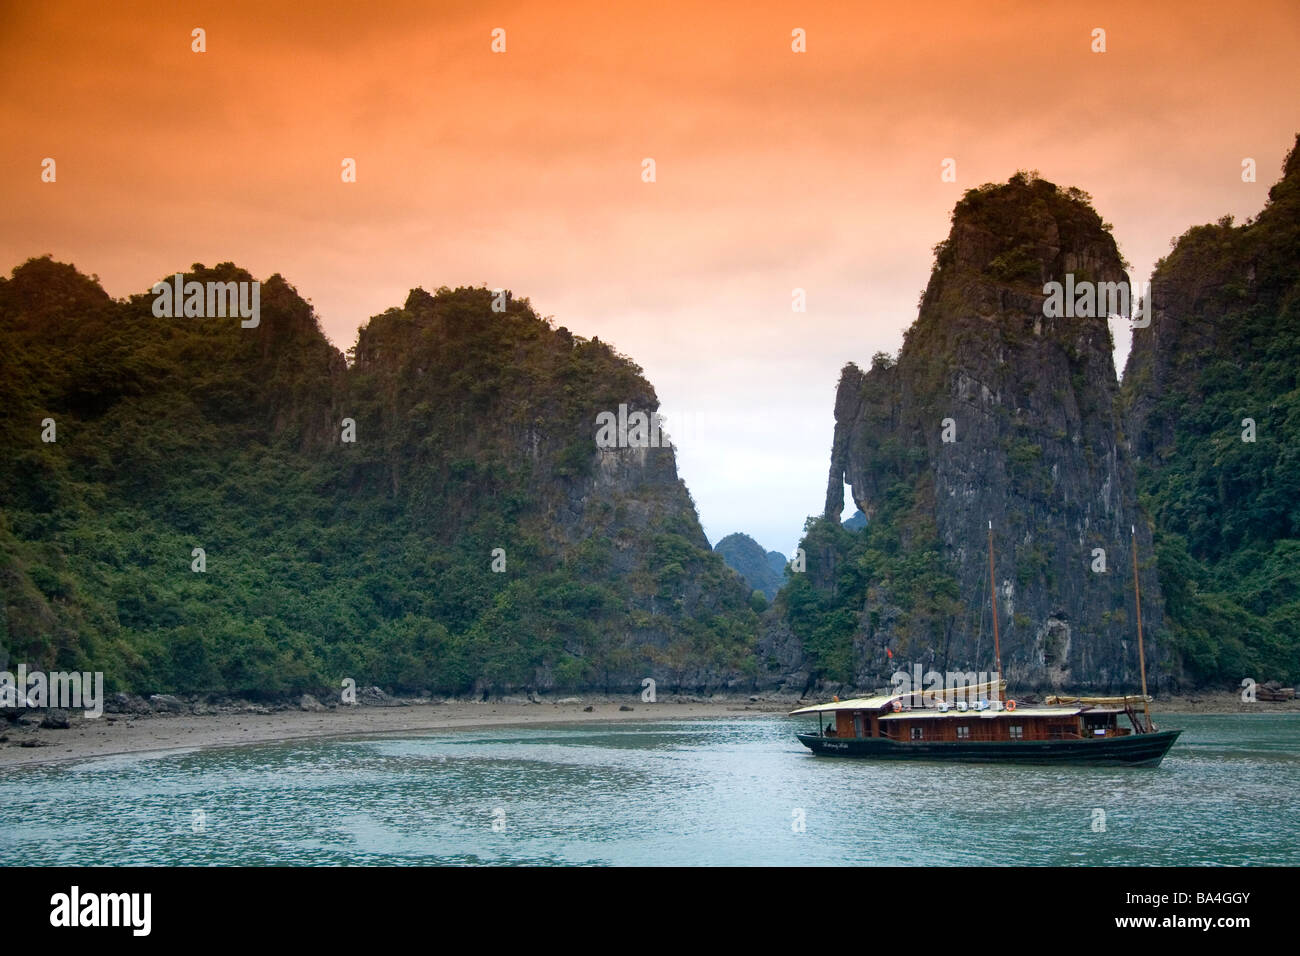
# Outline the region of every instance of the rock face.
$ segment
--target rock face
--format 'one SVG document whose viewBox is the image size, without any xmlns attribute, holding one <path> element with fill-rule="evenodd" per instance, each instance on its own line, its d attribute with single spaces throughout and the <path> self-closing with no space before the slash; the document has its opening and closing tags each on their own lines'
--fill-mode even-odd
<svg viewBox="0 0 1300 956">
<path fill-rule="evenodd" d="M 1150 327 L 1135 330 L 1123 386 L 1132 450 L 1144 499 L 1150 501 L 1158 532 L 1159 571 L 1175 647 L 1194 679 L 1239 685 L 1243 677 L 1293 679 L 1300 676 L 1300 377 L 1300 138 L 1286 159 L 1283 179 L 1269 189 L 1269 203 L 1253 221 L 1234 227 L 1231 217 L 1189 229 L 1154 270 L 1151 286 L 1154 308 Z"/>
<path fill-rule="evenodd" d="M 152 712 L 149 704 L 137 695 L 120 692 L 110 695 L 104 705 L 107 713 L 146 714 Z"/>
<path fill-rule="evenodd" d="M 170 713 L 177 714 L 186 712 L 188 708 L 185 702 L 170 694 L 155 694 L 150 696 L 150 702 L 155 712 L 160 713 Z"/>
<path fill-rule="evenodd" d="M 1004 185 L 971 190 L 955 209 L 950 237 L 941 245 L 918 315 L 896 360 L 881 355 L 868 373 L 851 364 L 844 368 L 836 397 L 834 438 L 824 520 L 838 524 L 846 482 L 878 543 L 908 553 L 938 552 L 937 566 L 955 581 L 952 605 L 920 623 L 891 581 L 858 582 L 852 677 L 861 685 L 876 685 L 901 664 L 946 670 L 993 670 L 992 637 L 988 609 L 988 522 L 993 524 L 1003 675 L 1016 687 L 1133 690 L 1139 685 L 1130 528 L 1135 524 L 1142 571 L 1142 609 L 1151 684 L 1169 678 L 1161 669 L 1162 598 L 1152 567 L 1151 532 L 1136 503 L 1134 470 L 1123 445 L 1111 340 L 1106 317 L 1047 317 L 1044 283 L 1128 281 L 1113 238 L 1083 194 L 1020 174 Z M 809 549 L 809 571 L 815 587 L 838 587 L 835 549 Z"/>
<path fill-rule="evenodd" d="M 485 567 L 494 547 L 502 546 L 502 572 L 485 575 L 501 596 L 469 636 L 475 692 L 565 688 L 638 689 L 647 675 L 672 687 L 713 688 L 746 682 L 757 622 L 746 589 L 713 553 L 685 484 L 678 475 L 672 438 L 666 429 L 637 436 L 631 420 L 658 412 L 658 395 L 634 363 L 597 338 L 583 339 L 538 317 L 526 299 L 511 299 L 504 313 L 495 311 L 488 290 L 441 290 L 435 295 L 416 288 L 401 309 L 375 316 L 358 337 L 345 404 L 358 407 L 357 428 L 382 437 L 358 451 L 353 481 L 405 501 L 409 514 L 421 528 L 468 552 L 464 563 Z M 605 413 L 630 423 L 614 448 L 597 444 L 597 421 Z M 491 370 L 491 378 L 468 374 L 466 356 Z"/>
<path fill-rule="evenodd" d="M 714 549 L 728 565 L 744 579 L 751 589 L 761 591 L 770 601 L 780 588 L 784 578 L 785 557 L 777 552 L 767 552 L 753 539 L 744 533 L 733 533 L 719 540 Z"/>
<path fill-rule="evenodd" d="M 45 712 L 39 726 L 44 729 L 70 729 L 69 711 L 55 708 Z"/>
<path fill-rule="evenodd" d="M 647 676 L 672 689 L 750 688 L 757 618 L 748 589 L 710 548 L 666 434 L 639 436 L 637 419 L 659 409 L 654 389 L 631 360 L 597 338 L 574 335 L 519 299 L 476 288 L 416 290 L 361 329 L 349 360 L 324 337 L 310 305 L 279 275 L 261 282 L 261 322 L 251 329 L 226 316 L 157 317 L 150 292 L 115 301 L 93 279 L 47 257 L 20 265 L 0 290 L 0 660 L 104 671 L 109 693 L 211 695 L 294 701 L 349 680 L 397 694 L 639 689 Z M 253 276 L 231 263 L 191 267 L 184 279 L 200 283 L 253 283 Z M 599 417 L 618 413 L 628 425 L 614 448 L 600 438 Z M 172 699 L 150 697 L 153 710 L 174 712 Z M 133 696 L 113 705 L 137 712 Z"/>
</svg>

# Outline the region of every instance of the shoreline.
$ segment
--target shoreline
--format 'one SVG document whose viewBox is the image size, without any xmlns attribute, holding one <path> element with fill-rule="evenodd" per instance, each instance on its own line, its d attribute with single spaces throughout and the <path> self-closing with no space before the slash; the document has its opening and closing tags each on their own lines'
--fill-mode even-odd
<svg viewBox="0 0 1300 956">
<path fill-rule="evenodd" d="M 676 700 L 648 703 L 587 697 L 576 703 L 395 701 L 388 706 L 358 706 L 306 711 L 297 709 L 191 714 L 150 713 L 146 714 L 106 713 L 92 720 L 75 711 L 64 730 L 38 726 L 38 711 L 17 724 L 0 722 L 0 771 L 113 756 L 291 742 L 297 740 L 326 739 L 584 723 L 607 724 L 785 714 L 787 703 L 736 698 L 705 700 Z"/>
<path fill-rule="evenodd" d="M 632 695 L 621 697 L 571 697 L 550 701 L 509 698 L 493 701 L 389 699 L 382 705 L 271 709 L 257 704 L 215 712 L 181 713 L 163 711 L 142 713 L 108 713 L 90 720 L 77 711 L 70 715 L 65 728 L 40 727 L 42 711 L 30 711 L 15 721 L 0 721 L 0 771 L 121 755 L 146 754 L 304 740 L 444 732 L 459 730 L 596 723 L 607 724 L 782 714 L 811 702 L 812 698 L 745 695 L 720 695 L 709 698 L 677 697 L 650 703 Z M 1243 703 L 1235 692 L 1186 695 L 1155 700 L 1153 710 L 1163 718 L 1187 714 L 1217 715 L 1300 713 L 1300 701 Z"/>
</svg>

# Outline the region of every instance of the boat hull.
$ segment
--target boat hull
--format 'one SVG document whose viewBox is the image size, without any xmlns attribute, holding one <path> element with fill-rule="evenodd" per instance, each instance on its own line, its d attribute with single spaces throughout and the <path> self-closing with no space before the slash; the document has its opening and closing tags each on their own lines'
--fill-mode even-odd
<svg viewBox="0 0 1300 956">
<path fill-rule="evenodd" d="M 903 759 L 940 761 L 1157 766 L 1180 735 L 1181 729 L 1094 739 L 1003 741 L 896 741 L 885 738 L 845 738 L 825 737 L 814 734 L 797 734 L 799 740 L 813 752 L 820 755 L 882 759 Z"/>
</svg>

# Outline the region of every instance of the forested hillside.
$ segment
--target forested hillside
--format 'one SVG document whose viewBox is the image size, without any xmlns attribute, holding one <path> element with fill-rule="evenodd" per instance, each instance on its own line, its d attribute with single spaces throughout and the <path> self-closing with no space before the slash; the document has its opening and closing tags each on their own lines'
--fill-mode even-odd
<svg viewBox="0 0 1300 956">
<path fill-rule="evenodd" d="M 765 552 L 761 545 L 748 535 L 738 532 L 730 534 L 719 540 L 714 549 L 732 569 L 742 576 L 750 587 L 764 596 L 763 606 L 774 597 L 784 582 L 786 558 L 777 551 Z"/>
<path fill-rule="evenodd" d="M 1123 383 L 1142 498 L 1155 519 L 1159 575 L 1167 599 L 1169 622 L 1177 648 L 1195 679 L 1238 683 L 1245 678 L 1292 682 L 1300 677 L 1300 149 L 1293 149 L 1285 163 L 1284 178 L 1270 189 L 1268 205 L 1251 221 L 1236 227 L 1230 217 L 1186 231 L 1152 274 L 1154 314 L 1150 328 L 1136 329 Z"/>
<path fill-rule="evenodd" d="M 343 678 L 403 691 L 462 693 L 527 688 L 638 688 L 646 675 L 669 687 L 716 687 L 749 680 L 756 620 L 748 590 L 709 548 L 670 447 L 597 449 L 595 417 L 620 405 L 652 413 L 658 400 L 636 365 L 595 338 L 585 339 L 538 316 L 526 300 L 512 299 L 501 313 L 486 288 L 413 290 L 404 305 L 373 318 L 360 334 L 350 364 L 322 335 L 309 305 L 278 275 L 262 283 L 260 325 L 244 329 L 237 318 L 157 318 L 150 293 L 117 302 L 74 267 L 45 258 L 28 261 L 0 287 L 0 664 L 105 671 L 109 689 L 259 695 L 337 688 Z M 189 270 L 189 280 L 252 281 L 252 276 L 229 264 Z"/>
</svg>

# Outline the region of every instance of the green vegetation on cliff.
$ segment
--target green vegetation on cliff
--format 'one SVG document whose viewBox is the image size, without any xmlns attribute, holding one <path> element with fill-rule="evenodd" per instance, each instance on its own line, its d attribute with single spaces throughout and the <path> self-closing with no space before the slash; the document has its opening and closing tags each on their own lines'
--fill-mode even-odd
<svg viewBox="0 0 1300 956">
<path fill-rule="evenodd" d="M 738 573 L 753 590 L 763 595 L 760 607 L 765 607 L 781 587 L 785 576 L 784 567 L 787 561 L 779 552 L 767 552 L 752 538 L 742 533 L 733 533 L 719 540 L 713 549 L 723 558 L 727 565 Z"/>
<path fill-rule="evenodd" d="M 495 313 L 488 289 L 419 290 L 361 330 L 351 367 L 320 333 L 311 309 L 279 275 L 262 284 L 260 326 L 242 330 L 237 319 L 156 318 L 150 294 L 118 302 L 73 267 L 45 259 L 29 260 L 0 289 L 0 665 L 105 671 L 111 689 L 261 695 L 338 688 L 343 677 L 405 691 L 462 692 L 514 688 L 637 688 L 645 675 L 667 686 L 715 687 L 751 673 L 756 616 L 745 588 L 709 548 L 669 448 L 598 451 L 594 441 L 596 413 L 625 404 L 651 412 L 658 400 L 636 366 L 603 343 L 553 327 L 522 299 Z M 249 274 L 227 264 L 192 268 L 188 280 L 249 281 Z M 54 419 L 57 441 L 40 440 L 46 418 Z M 341 440 L 350 418 L 356 441 Z M 191 569 L 203 548 L 206 570 Z"/>
<path fill-rule="evenodd" d="M 1141 491 L 1156 524 L 1159 576 L 1167 598 L 1170 629 L 1190 674 L 1197 680 L 1237 684 L 1242 678 L 1300 680 L 1300 149 L 1293 149 L 1285 165 L 1284 178 L 1269 191 L 1270 201 L 1255 220 L 1237 228 L 1229 218 L 1187 230 L 1153 272 L 1155 315 L 1150 328 L 1136 330 L 1124 381 Z"/>
<path fill-rule="evenodd" d="M 793 575 L 776 600 L 794 633 L 801 639 L 810 674 L 815 678 L 860 685 L 864 667 L 883 678 L 895 669 L 885 650 L 886 642 L 899 662 L 927 661 L 945 670 L 954 626 L 972 611 L 962 601 L 957 580 L 942 555 L 924 493 L 919 496 L 913 486 L 900 482 L 892 488 L 881 508 L 862 530 L 851 530 L 827 515 L 808 519 L 801 544 L 806 556 L 807 572 Z"/>
<path fill-rule="evenodd" d="M 1124 451 L 1111 337 L 1105 315 L 1047 315 L 1043 284 L 1063 280 L 1117 283 L 1128 279 L 1112 234 L 1084 195 L 1021 172 L 1005 183 L 970 189 L 955 207 L 949 236 L 935 248 L 935 265 L 914 321 L 896 358 L 878 353 L 869 371 L 846 365 L 836 391 L 835 430 L 825 509 L 806 529 L 807 574 L 794 576 L 776 602 L 804 653 L 804 675 L 879 687 L 900 664 L 978 672 L 993 666 L 986 542 L 989 521 L 993 525 L 1003 675 L 1021 688 L 1133 689 L 1138 679 L 1131 579 L 1121 573 L 1092 573 L 1093 549 L 1103 548 L 1113 567 L 1126 567 L 1131 554 L 1129 527 L 1135 523 L 1145 567 L 1143 591 L 1150 663 L 1162 663 L 1162 602 L 1145 525 L 1138 512 L 1135 477 Z M 845 483 L 867 523 L 855 533 L 839 526 Z M 1170 671 L 1156 666 L 1156 678 L 1168 680 Z"/>
<path fill-rule="evenodd" d="M 952 232 L 935 250 L 935 269 L 899 356 L 878 355 L 869 372 L 846 365 L 837 391 L 835 436 L 825 513 L 805 527 L 806 574 L 793 574 L 774 604 L 801 652 L 803 675 L 876 687 L 900 660 L 966 669 L 990 664 L 983 537 L 986 518 L 995 523 L 1004 670 L 1016 684 L 1131 689 L 1137 677 L 1128 531 L 1137 525 L 1150 682 L 1237 685 L 1242 679 L 1300 681 L 1300 139 L 1264 211 L 1242 227 L 1226 219 L 1188 230 L 1154 272 L 1152 325 L 1137 329 L 1121 391 L 1114 378 L 1109 332 L 1102 317 L 1047 318 L 1042 285 L 1070 273 L 1075 283 L 1126 280 L 1114 239 L 1083 193 L 1019 174 L 1006 183 L 970 190 L 954 209 Z M 844 481 L 869 520 L 858 534 L 839 526 Z M 1110 570 L 1093 574 L 1095 547 L 1106 553 Z M 954 442 L 939 440 L 941 422 L 952 420 Z"/>
</svg>

